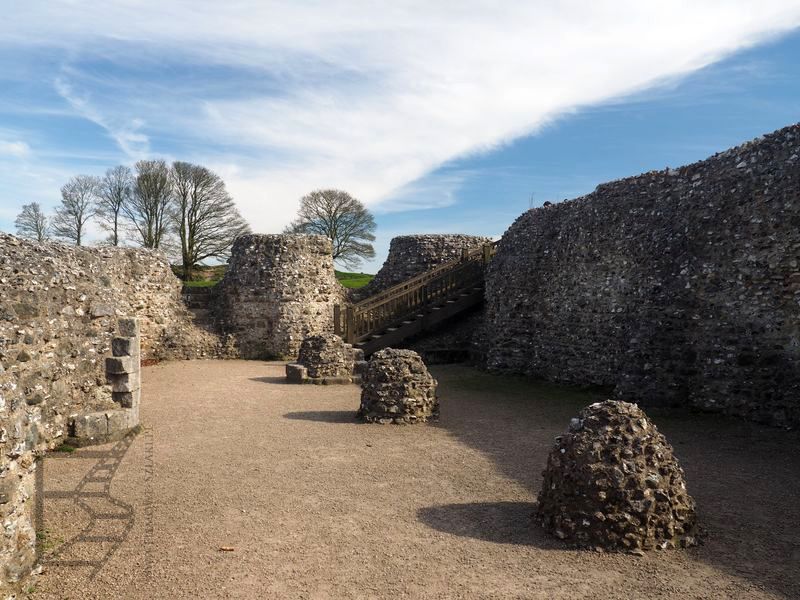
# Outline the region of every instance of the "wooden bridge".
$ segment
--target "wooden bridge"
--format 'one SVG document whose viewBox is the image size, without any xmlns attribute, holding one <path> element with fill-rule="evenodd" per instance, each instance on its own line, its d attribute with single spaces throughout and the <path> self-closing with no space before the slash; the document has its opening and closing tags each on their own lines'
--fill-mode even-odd
<svg viewBox="0 0 800 600">
<path fill-rule="evenodd" d="M 470 250 L 465 249 L 459 259 L 443 264 L 355 304 L 343 307 L 337 304 L 334 309 L 334 331 L 347 342 L 362 349 L 367 356 L 382 348 L 390 346 L 410 337 L 431 329 L 440 323 L 483 302 L 484 296 L 484 274 L 486 265 L 494 254 L 497 246 L 495 241 Z"/>
</svg>

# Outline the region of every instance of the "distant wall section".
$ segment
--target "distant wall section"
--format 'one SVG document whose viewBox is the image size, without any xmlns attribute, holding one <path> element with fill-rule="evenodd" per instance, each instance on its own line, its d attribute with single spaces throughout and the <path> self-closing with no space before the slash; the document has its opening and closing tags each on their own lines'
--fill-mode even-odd
<svg viewBox="0 0 800 600">
<path fill-rule="evenodd" d="M 471 249 L 491 240 L 490 238 L 460 234 L 426 234 L 422 235 L 405 235 L 396 237 L 391 240 L 388 256 L 380 270 L 369 284 L 357 292 L 357 297 L 366 297 L 409 279 L 443 263 L 458 259 L 465 248 Z"/>
</svg>

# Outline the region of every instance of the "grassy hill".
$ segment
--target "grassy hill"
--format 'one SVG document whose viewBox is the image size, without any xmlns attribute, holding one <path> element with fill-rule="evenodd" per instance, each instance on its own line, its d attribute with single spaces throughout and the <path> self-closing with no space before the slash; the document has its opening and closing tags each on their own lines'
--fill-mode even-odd
<svg viewBox="0 0 800 600">
<path fill-rule="evenodd" d="M 196 280 L 183 283 L 188 287 L 210 287 L 216 285 L 222 278 L 225 271 L 226 265 L 216 265 L 218 266 L 205 267 L 198 269 L 196 273 Z M 374 275 L 361 273 L 346 272 L 337 270 L 335 273 L 336 277 L 344 287 L 351 288 L 359 288 L 364 286 L 374 278 Z M 180 267 L 172 266 L 177 276 L 180 274 Z"/>
<path fill-rule="evenodd" d="M 335 271 L 336 277 L 343 286 L 349 288 L 359 288 L 368 284 L 374 277 L 374 275 L 361 273 L 356 273 L 339 271 Z"/>
</svg>

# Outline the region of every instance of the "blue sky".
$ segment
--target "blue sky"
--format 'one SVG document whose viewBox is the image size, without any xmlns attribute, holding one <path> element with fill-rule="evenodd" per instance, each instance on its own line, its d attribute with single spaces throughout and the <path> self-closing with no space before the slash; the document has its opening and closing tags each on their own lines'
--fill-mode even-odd
<svg viewBox="0 0 800 600">
<path fill-rule="evenodd" d="M 263 2 L 190 0 L 78 2 L 67 0 L 0 2 L 6 17 L 0 25 L 0 230 L 11 231 L 21 204 L 37 201 L 50 210 L 59 202 L 59 188 L 72 174 L 101 174 L 107 167 L 148 157 L 188 160 L 208 165 L 220 173 L 256 232 L 278 232 L 293 217 L 300 195 L 318 187 L 343 187 L 374 209 L 378 221 L 377 260 L 363 268 L 373 272 L 383 260 L 390 237 L 404 233 L 459 232 L 498 236 L 530 205 L 584 195 L 601 182 L 649 170 L 689 163 L 800 119 L 800 3 L 787 1 L 676 0 L 656 4 L 628 1 L 564 2 L 423 4 L 402 1 L 377 11 L 373 3 Z"/>
</svg>

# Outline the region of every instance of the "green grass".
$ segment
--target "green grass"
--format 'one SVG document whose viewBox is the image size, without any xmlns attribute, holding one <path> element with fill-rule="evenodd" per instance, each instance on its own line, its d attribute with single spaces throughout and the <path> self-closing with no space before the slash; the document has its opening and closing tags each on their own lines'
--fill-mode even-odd
<svg viewBox="0 0 800 600">
<path fill-rule="evenodd" d="M 66 444 L 62 444 L 54 448 L 54 451 L 59 452 L 64 452 L 69 453 L 74 452 L 76 448 L 70 445 Z"/>
<path fill-rule="evenodd" d="M 200 280 L 196 281 L 189 281 L 183 282 L 184 287 L 195 288 L 212 287 L 216 285 L 219 280 Z"/>
<path fill-rule="evenodd" d="M 204 267 L 197 270 L 196 275 L 196 280 L 183 282 L 185 287 L 194 288 L 200 288 L 211 287 L 217 284 L 221 280 L 224 275 L 226 265 L 220 265 L 211 267 Z M 345 272 L 336 270 L 335 273 L 336 277 L 343 286 L 349 288 L 360 288 L 368 284 L 374 277 L 374 275 L 362 273 Z M 178 276 L 180 273 L 180 266 L 172 266 Z"/>
<path fill-rule="evenodd" d="M 336 277 L 343 286 L 347 288 L 360 288 L 368 284 L 375 276 L 370 274 L 335 271 Z"/>
<path fill-rule="evenodd" d="M 227 265 L 215 265 L 213 266 L 200 266 L 195 269 L 193 281 L 183 281 L 184 287 L 197 288 L 212 287 L 218 283 L 224 276 Z M 182 273 L 182 269 L 180 265 L 172 265 L 173 271 L 177 277 L 181 277 Z"/>
</svg>

